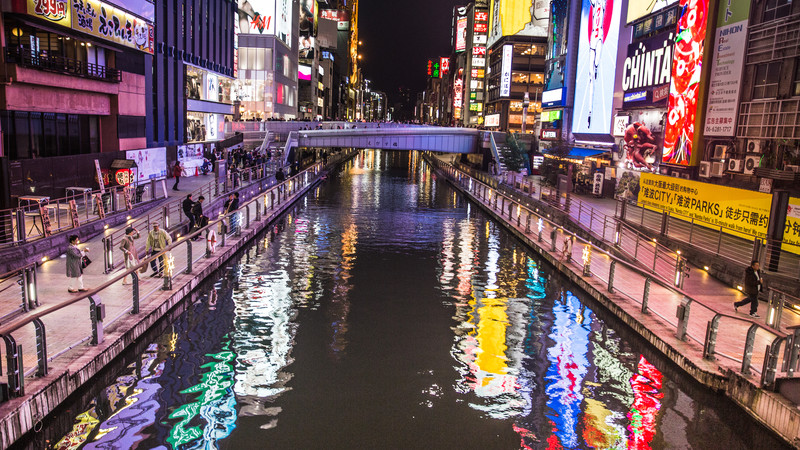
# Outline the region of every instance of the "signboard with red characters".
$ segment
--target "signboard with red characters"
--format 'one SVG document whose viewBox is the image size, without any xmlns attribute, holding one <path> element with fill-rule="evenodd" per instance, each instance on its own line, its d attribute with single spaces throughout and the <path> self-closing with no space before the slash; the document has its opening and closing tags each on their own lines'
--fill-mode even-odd
<svg viewBox="0 0 800 450">
<path fill-rule="evenodd" d="M 703 62 L 708 7 L 707 0 L 680 0 L 680 4 L 673 63 L 669 96 L 669 103 L 662 159 L 663 163 L 689 166 L 693 155 L 693 142 L 695 135 L 695 127 L 700 76 Z"/>
</svg>

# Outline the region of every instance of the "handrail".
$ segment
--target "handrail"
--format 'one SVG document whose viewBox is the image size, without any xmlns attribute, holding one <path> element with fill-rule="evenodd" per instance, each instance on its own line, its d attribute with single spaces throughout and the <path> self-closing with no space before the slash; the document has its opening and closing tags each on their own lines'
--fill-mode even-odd
<svg viewBox="0 0 800 450">
<path fill-rule="evenodd" d="M 719 309 L 694 298 L 684 290 L 652 276 L 635 265 L 610 254 L 592 243 L 572 233 L 540 214 L 534 214 L 544 221 L 548 223 L 553 231 L 559 230 L 591 248 L 592 253 L 598 253 L 610 259 L 611 263 L 609 271 L 609 292 L 614 292 L 611 288 L 613 281 L 613 267 L 620 265 L 647 280 L 645 290 L 649 292 L 649 283 L 653 282 L 670 292 L 676 293 L 684 299 L 685 316 L 679 315 L 678 325 L 673 324 L 680 339 L 688 337 L 704 345 L 704 357 L 718 355 L 742 363 L 742 371 L 746 372 L 753 368 L 762 375 L 762 383 L 770 384 L 774 379 L 774 373 L 779 346 L 784 343 L 789 335 L 780 330 L 749 318 L 744 318 Z M 742 361 L 730 356 L 713 352 L 716 341 L 716 326 L 721 318 L 732 319 L 737 323 L 749 326 Z M 693 304 L 698 305 L 714 314 L 714 319 L 709 323 L 704 343 L 688 334 L 686 329 L 689 319 L 689 306 Z M 760 329 L 775 337 L 772 341 L 772 345 L 765 355 L 765 368 L 773 378 L 769 376 L 762 370 L 752 367 L 751 358 L 756 333 Z M 479 200 L 482 186 L 485 197 L 487 190 L 490 199 L 494 189 L 495 205 L 497 209 L 497 196 L 509 199 L 508 212 L 510 221 L 514 203 L 511 197 L 483 182 L 470 176 L 475 183 L 464 187 L 469 192 L 474 192 Z M 464 183 L 455 175 L 458 169 L 435 158 L 425 158 L 460 184 Z M 529 219 L 533 213 L 530 208 L 517 202 L 517 207 L 527 209 Z M 648 311 L 646 300 L 641 301 L 643 313 Z M 502 204 L 501 217 L 505 214 L 505 199 Z M 522 216 L 517 209 L 518 227 Z M 584 264 L 584 271 L 589 270 Z M 772 362 L 767 365 L 767 358 Z"/>
<path fill-rule="evenodd" d="M 49 314 L 67 307 L 96 295 L 132 273 L 136 272 L 142 267 L 174 250 L 178 247 L 184 245 L 188 239 L 198 236 L 219 224 L 226 217 L 218 217 L 204 227 L 185 237 L 177 240 L 160 252 L 142 260 L 134 268 L 125 270 L 105 283 L 69 299 L 58 303 L 48 305 L 10 324 L 0 327 L 0 336 L 7 336 L 25 326 Z M 289 179 L 268 189 L 267 193 L 294 182 L 301 176 L 313 170 L 319 173 L 319 164 L 308 168 Z M 258 195 L 240 207 L 237 212 L 260 200 Z"/>
<path fill-rule="evenodd" d="M 37 54 L 23 48 L 6 47 L 6 55 L 8 62 L 15 63 L 24 66 L 48 71 L 113 82 L 121 82 L 122 72 L 118 69 L 102 65 L 91 63 L 56 55 L 49 55 L 42 53 Z"/>
</svg>

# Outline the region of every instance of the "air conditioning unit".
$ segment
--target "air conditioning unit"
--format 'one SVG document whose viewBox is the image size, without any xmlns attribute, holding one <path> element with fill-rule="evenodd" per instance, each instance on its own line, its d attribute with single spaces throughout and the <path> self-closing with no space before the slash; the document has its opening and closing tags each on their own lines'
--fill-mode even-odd
<svg viewBox="0 0 800 450">
<path fill-rule="evenodd" d="M 726 154 L 727 148 L 727 146 L 723 145 L 715 145 L 712 159 L 724 159 Z"/>
<path fill-rule="evenodd" d="M 726 162 L 726 171 L 731 172 L 742 172 L 744 164 L 743 165 L 743 160 L 737 159 L 731 159 Z"/>
<path fill-rule="evenodd" d="M 754 170 L 760 165 L 760 161 L 761 157 L 759 156 L 747 156 L 744 162 L 744 174 L 753 174 Z"/>
<path fill-rule="evenodd" d="M 795 172 L 796 173 L 800 173 L 800 165 L 785 165 L 783 170 Z"/>
<path fill-rule="evenodd" d="M 759 140 L 749 140 L 747 146 L 747 152 L 750 153 L 761 153 L 761 141 Z"/>
<path fill-rule="evenodd" d="M 699 172 L 699 176 L 702 178 L 709 178 L 711 175 L 711 162 L 707 161 L 703 161 L 700 163 Z"/>
<path fill-rule="evenodd" d="M 724 169 L 725 167 L 723 163 L 721 162 L 712 162 L 711 167 L 711 176 L 714 177 L 722 177 L 724 173 Z"/>
</svg>

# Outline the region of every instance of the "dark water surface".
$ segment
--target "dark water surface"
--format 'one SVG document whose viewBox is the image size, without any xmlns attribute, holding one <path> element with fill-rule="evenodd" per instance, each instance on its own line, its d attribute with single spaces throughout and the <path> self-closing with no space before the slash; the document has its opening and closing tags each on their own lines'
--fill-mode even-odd
<svg viewBox="0 0 800 450">
<path fill-rule="evenodd" d="M 32 437 L 28 447 L 210 449 L 402 448 L 453 449 L 575 448 L 778 449 L 784 446 L 724 397 L 702 389 L 595 304 L 430 171 L 416 153 L 364 152 L 338 175 L 332 177 L 216 277 L 199 295 L 200 300 L 109 379 L 113 383 L 101 386 L 60 412 L 62 430 L 48 433 L 56 437 L 49 442 Z"/>
</svg>

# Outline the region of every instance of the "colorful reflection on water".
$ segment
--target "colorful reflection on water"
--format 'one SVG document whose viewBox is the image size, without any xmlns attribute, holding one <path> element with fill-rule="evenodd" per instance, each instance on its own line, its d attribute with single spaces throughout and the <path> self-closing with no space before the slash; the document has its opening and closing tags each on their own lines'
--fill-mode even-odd
<svg viewBox="0 0 800 450">
<path fill-rule="evenodd" d="M 698 388 L 620 326 L 593 310 L 587 298 L 434 175 L 417 154 L 366 152 L 314 192 L 220 273 L 216 283 L 199 294 L 199 299 L 107 387 L 77 408 L 70 430 L 62 430 L 54 448 L 417 448 L 513 448 L 538 449 L 779 448 L 780 444 L 721 397 Z"/>
</svg>

